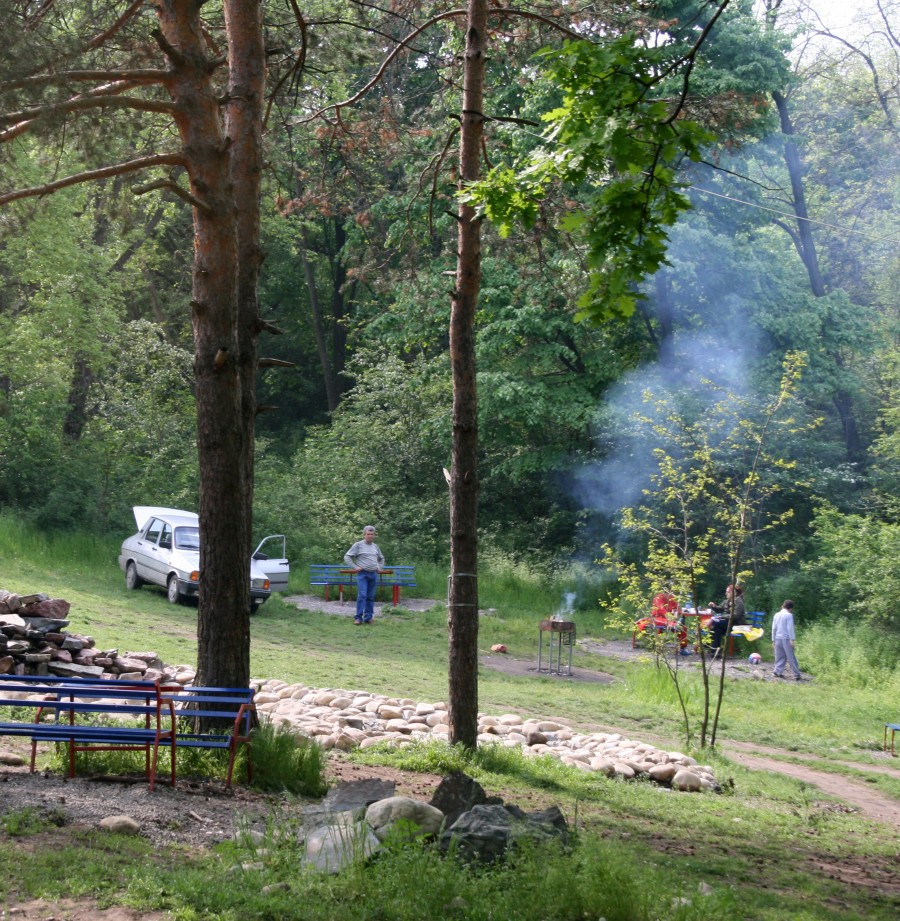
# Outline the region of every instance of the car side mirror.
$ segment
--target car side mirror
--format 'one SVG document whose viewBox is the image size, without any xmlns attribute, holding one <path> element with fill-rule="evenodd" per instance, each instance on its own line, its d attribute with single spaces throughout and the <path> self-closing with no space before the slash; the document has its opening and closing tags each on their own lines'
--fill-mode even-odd
<svg viewBox="0 0 900 921">
<path fill-rule="evenodd" d="M 258 552 L 253 555 L 253 560 L 260 561 L 267 560 L 268 556 L 264 553 Z"/>
</svg>

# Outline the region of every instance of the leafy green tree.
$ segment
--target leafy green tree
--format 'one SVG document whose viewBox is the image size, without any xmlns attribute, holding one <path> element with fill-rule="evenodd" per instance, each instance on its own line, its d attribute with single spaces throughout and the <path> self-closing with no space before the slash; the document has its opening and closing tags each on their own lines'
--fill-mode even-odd
<svg viewBox="0 0 900 921">
<path fill-rule="evenodd" d="M 771 498 L 785 488 L 785 476 L 794 466 L 777 432 L 795 436 L 800 425 L 793 411 L 796 388 L 804 363 L 803 355 L 787 355 L 779 388 L 763 405 L 705 378 L 694 390 L 677 394 L 661 390 L 643 392 L 644 409 L 633 413 L 635 432 L 652 458 L 649 480 L 639 504 L 621 509 L 621 527 L 640 539 L 640 552 L 629 560 L 608 544 L 600 563 L 617 571 L 623 589 L 616 609 L 619 624 L 631 630 L 636 616 L 643 616 L 650 598 L 662 590 L 699 612 L 701 607 L 700 590 L 715 566 L 724 562 L 732 585 L 742 584 L 754 575 L 754 567 L 783 561 L 784 554 L 770 548 L 769 534 L 790 519 L 791 509 L 772 513 Z M 711 687 L 711 663 L 697 617 L 691 627 L 700 654 L 703 694 L 699 717 L 699 745 L 715 746 L 718 720 L 725 687 L 723 657 L 716 688 Z M 657 648 L 674 681 L 683 712 L 686 741 L 690 744 L 693 733 L 688 704 L 679 681 L 678 646 Z"/>
</svg>

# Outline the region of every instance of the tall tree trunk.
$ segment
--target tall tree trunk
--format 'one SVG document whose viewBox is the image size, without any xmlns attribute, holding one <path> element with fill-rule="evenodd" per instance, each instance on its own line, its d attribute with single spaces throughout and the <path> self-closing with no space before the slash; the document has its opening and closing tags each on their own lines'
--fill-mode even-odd
<svg viewBox="0 0 900 921">
<path fill-rule="evenodd" d="M 334 412 L 338 404 L 338 395 L 336 383 L 331 367 L 327 347 L 324 326 L 315 281 L 313 267 L 307 255 L 309 249 L 307 229 L 301 222 L 301 234 L 302 246 L 300 250 L 300 260 L 303 268 L 313 322 L 313 326 L 326 394 L 327 405 L 329 412 Z"/>
<path fill-rule="evenodd" d="M 338 397 L 343 390 L 341 374 L 346 366 L 347 356 L 347 325 L 344 321 L 347 313 L 346 298 L 344 288 L 347 278 L 344 249 L 347 238 L 343 217 L 334 217 L 334 254 L 332 260 L 332 320 L 333 324 L 332 341 L 332 374 Z"/>
<path fill-rule="evenodd" d="M 249 572 L 250 530 L 247 458 L 247 425 L 252 435 L 252 416 L 245 418 L 248 404 L 242 393 L 248 358 L 247 346 L 238 335 L 240 255 L 247 245 L 239 240 L 230 154 L 206 50 L 199 4 L 194 0 L 160 0 L 157 5 L 160 43 L 169 57 L 173 73 L 168 85 L 176 109 L 175 118 L 188 163 L 191 191 L 200 204 L 194 206 L 194 263 L 192 285 L 192 309 L 200 470 L 200 550 L 202 574 L 198 618 L 198 682 L 221 686 L 246 686 L 249 679 Z"/>
<path fill-rule="evenodd" d="M 458 210 L 458 262 L 450 325 L 450 351 L 453 387 L 453 414 L 451 492 L 451 569 L 449 599 L 449 698 L 450 742 L 474 749 L 477 743 L 478 675 L 477 499 L 479 486 L 477 464 L 477 404 L 475 350 L 475 316 L 481 280 L 480 221 L 470 206 L 461 203 Z M 484 117 L 483 112 L 487 0 L 468 0 L 459 168 L 460 187 L 479 178 Z"/>
<path fill-rule="evenodd" d="M 772 93 L 779 115 L 782 132 L 785 138 L 784 157 L 792 189 L 792 202 L 797 224 L 796 230 L 791 235 L 798 253 L 806 269 L 812 294 L 817 298 L 824 297 L 827 293 L 819 262 L 808 213 L 799 151 L 793 139 L 795 134 L 786 97 L 777 91 Z M 852 395 L 845 389 L 837 389 L 833 395 L 832 399 L 841 421 L 847 458 L 852 464 L 864 461 L 864 453 L 856 420 Z M 839 353 L 832 353 L 831 357 L 838 367 L 843 367 L 843 361 Z"/>
</svg>

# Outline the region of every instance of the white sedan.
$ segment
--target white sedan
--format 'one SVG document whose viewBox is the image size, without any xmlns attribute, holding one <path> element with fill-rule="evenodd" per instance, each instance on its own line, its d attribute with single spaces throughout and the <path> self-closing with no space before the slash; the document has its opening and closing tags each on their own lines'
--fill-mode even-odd
<svg viewBox="0 0 900 921">
<path fill-rule="evenodd" d="M 187 597 L 195 597 L 198 593 L 200 576 L 199 545 L 199 522 L 196 513 L 176 509 L 138 506 L 133 509 L 138 532 L 124 541 L 118 559 L 120 567 L 125 573 L 125 586 L 132 591 L 147 582 L 165 588 L 169 602 L 174 604 Z M 285 554 L 285 535 L 270 535 L 261 542 L 250 561 L 251 613 L 255 613 L 273 592 L 286 590 L 289 577 L 289 562 Z"/>
</svg>

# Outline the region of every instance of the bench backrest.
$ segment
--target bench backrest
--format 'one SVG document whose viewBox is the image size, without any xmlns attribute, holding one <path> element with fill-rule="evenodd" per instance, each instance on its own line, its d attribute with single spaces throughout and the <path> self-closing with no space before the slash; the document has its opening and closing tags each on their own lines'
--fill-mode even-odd
<svg viewBox="0 0 900 921">
<path fill-rule="evenodd" d="M 247 735 L 251 727 L 251 721 L 254 708 L 253 701 L 255 692 L 253 688 L 229 688 L 184 686 L 174 684 L 160 686 L 160 693 L 163 701 L 172 701 L 175 707 L 176 715 L 188 718 L 205 718 L 231 720 L 240 725 L 240 731 Z"/>
<path fill-rule="evenodd" d="M 0 706 L 17 707 L 32 707 L 43 710 L 54 710 L 59 715 L 66 713 L 109 713 L 139 715 L 155 713 L 162 706 L 157 682 L 139 681 L 122 681 L 103 679 L 85 679 L 55 676 L 24 676 L 2 675 L 0 679 Z"/>
<path fill-rule="evenodd" d="M 349 568 L 346 564 L 310 564 L 310 585 L 356 585 L 356 573 L 343 571 Z M 391 565 L 386 567 L 390 571 L 381 575 L 378 582 L 384 585 L 415 586 L 415 565 Z"/>
<path fill-rule="evenodd" d="M 763 624 L 767 613 L 760 611 L 746 612 L 746 620 L 748 625 L 757 628 L 761 628 Z"/>
</svg>

